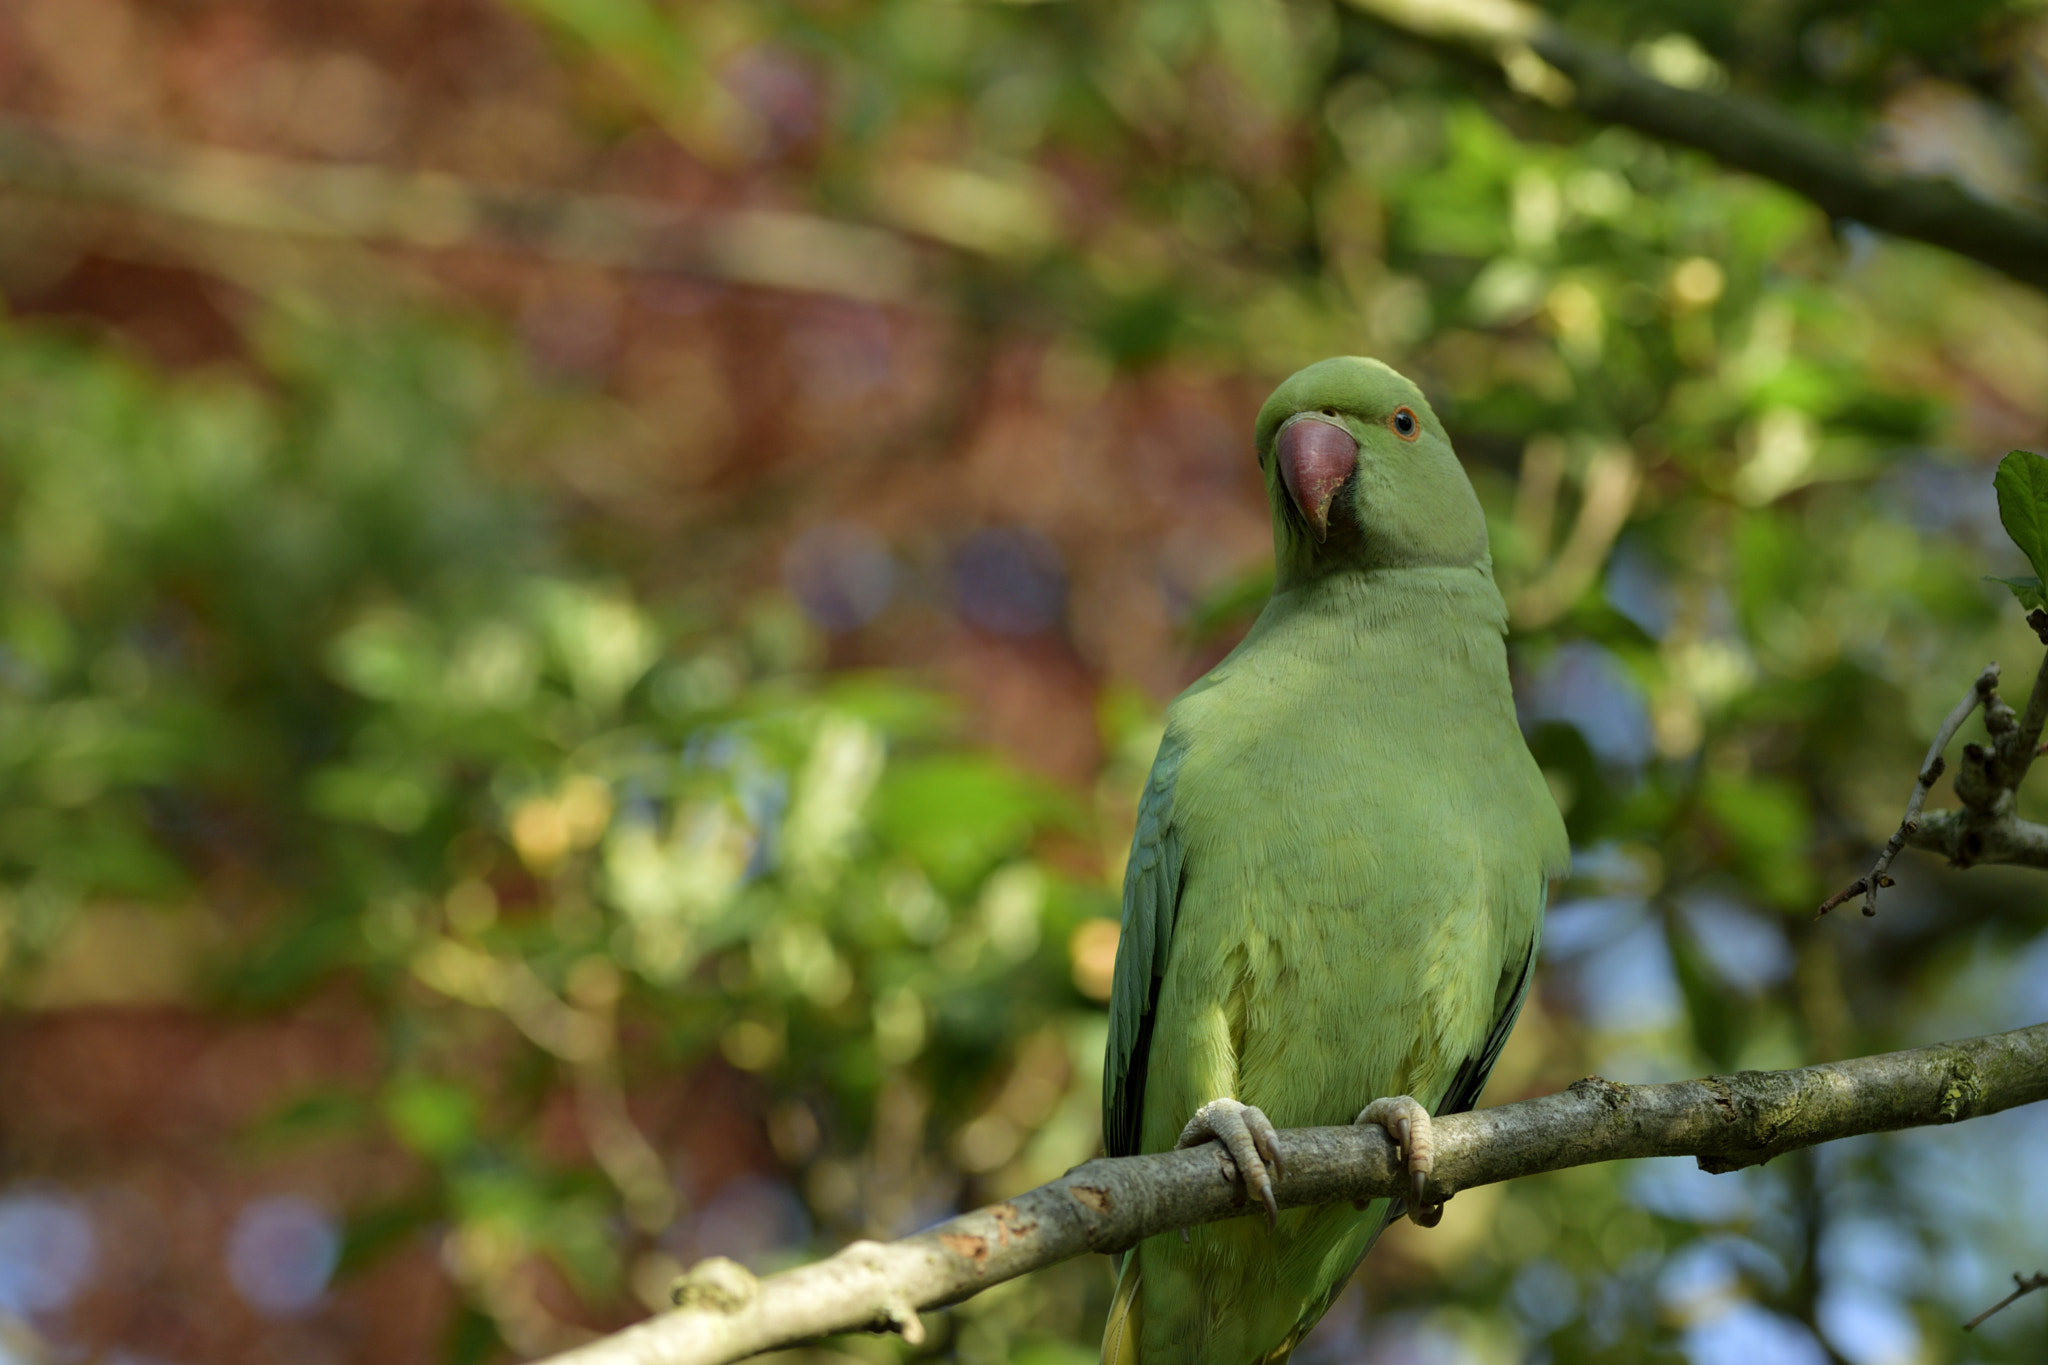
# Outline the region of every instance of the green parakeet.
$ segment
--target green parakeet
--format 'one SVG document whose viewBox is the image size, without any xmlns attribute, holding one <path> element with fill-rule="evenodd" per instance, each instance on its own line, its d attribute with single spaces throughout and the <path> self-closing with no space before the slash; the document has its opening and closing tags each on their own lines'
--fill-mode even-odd
<svg viewBox="0 0 2048 1365">
<path fill-rule="evenodd" d="M 1140 805 L 1125 882 L 1104 1081 L 1105 1148 L 1113 1157 L 1221 1139 L 1269 1218 L 1232 1220 L 1150 1239 L 1125 1255 L 1103 1347 L 1105 1365 L 1240 1365 L 1284 1361 L 1329 1305 L 1400 1203 L 1296 1208 L 1272 1216 L 1273 1129 L 1377 1121 L 1399 1141 L 1419 1191 L 1431 1155 L 1428 1117 L 1473 1107 L 1528 992 L 1549 880 L 1567 870 L 1569 848 L 1557 808 L 1517 726 L 1505 657 L 1506 606 L 1493 580 L 1483 513 L 1440 422 L 1414 384 L 1376 360 L 1340 356 L 1286 379 L 1258 413 L 1255 441 L 1270 500 L 1277 567 L 1274 594 L 1240 646 L 1175 700 Z"/>
</svg>

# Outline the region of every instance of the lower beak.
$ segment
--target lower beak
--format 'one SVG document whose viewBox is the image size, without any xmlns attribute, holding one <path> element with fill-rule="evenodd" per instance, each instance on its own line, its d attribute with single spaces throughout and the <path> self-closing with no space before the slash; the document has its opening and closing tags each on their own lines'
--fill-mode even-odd
<svg viewBox="0 0 2048 1365">
<path fill-rule="evenodd" d="M 1351 476 L 1357 467 L 1358 443 L 1342 426 L 1319 416 L 1304 414 L 1290 419 L 1279 431 L 1276 446 L 1282 477 L 1290 497 L 1309 524 L 1319 544 L 1327 538 L 1329 508 L 1339 488 Z"/>
</svg>

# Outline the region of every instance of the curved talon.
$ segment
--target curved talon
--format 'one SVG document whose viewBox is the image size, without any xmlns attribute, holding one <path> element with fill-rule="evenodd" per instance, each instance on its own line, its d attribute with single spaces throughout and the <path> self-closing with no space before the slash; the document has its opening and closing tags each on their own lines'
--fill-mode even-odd
<svg viewBox="0 0 2048 1365">
<path fill-rule="evenodd" d="M 1397 1147 L 1410 1173 L 1411 1194 L 1408 1199 L 1408 1217 L 1420 1227 L 1435 1227 L 1442 1219 L 1443 1203 L 1425 1203 L 1424 1194 L 1433 1163 L 1433 1136 L 1429 1114 L 1411 1097 L 1403 1095 L 1376 1099 L 1358 1114 L 1354 1124 L 1374 1124 L 1383 1128 Z"/>
<path fill-rule="evenodd" d="M 1180 1150 L 1213 1140 L 1221 1143 L 1236 1168 L 1248 1195 L 1259 1199 L 1265 1205 L 1269 1227 L 1276 1226 L 1278 1209 L 1272 1179 L 1283 1174 L 1277 1141 L 1277 1132 L 1262 1111 L 1224 1096 L 1204 1104 L 1187 1123 L 1175 1145 Z"/>
</svg>

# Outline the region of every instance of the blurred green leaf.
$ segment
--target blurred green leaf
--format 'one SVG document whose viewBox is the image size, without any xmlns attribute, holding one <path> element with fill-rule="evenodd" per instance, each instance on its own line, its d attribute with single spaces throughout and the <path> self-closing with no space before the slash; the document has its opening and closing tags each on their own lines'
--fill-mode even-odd
<svg viewBox="0 0 2048 1365">
<path fill-rule="evenodd" d="M 418 1077 L 400 1079 L 387 1089 L 383 1098 L 385 1116 L 402 1142 L 425 1156 L 446 1159 L 467 1147 L 476 1135 L 478 1119 L 477 1098 L 461 1086 Z"/>
<path fill-rule="evenodd" d="M 1755 887 L 1783 908 L 1800 907 L 1817 898 L 1807 849 L 1811 836 L 1811 816 L 1803 794 L 1787 781 L 1774 777 L 1718 773 L 1709 775 L 1701 790 L 1705 808 L 1732 844 L 1740 866 Z"/>
<path fill-rule="evenodd" d="M 1270 565 L 1263 566 L 1227 580 L 1197 602 L 1182 627 L 1183 634 L 1192 642 L 1207 643 L 1225 630 L 1257 616 L 1272 595 L 1275 576 Z"/>
<path fill-rule="evenodd" d="M 320 1138 L 354 1133 L 373 1120 L 375 1111 L 360 1094 L 332 1088 L 303 1095 L 260 1119 L 243 1136 L 256 1149 L 287 1147 Z"/>
<path fill-rule="evenodd" d="M 906 760 L 889 767 L 874 796 L 874 828 L 886 845 L 912 855 L 942 888 L 962 890 L 1002 860 L 1022 850 L 1038 823 L 1071 818 L 1071 805 L 1051 786 L 984 757 L 950 755 Z"/>
</svg>

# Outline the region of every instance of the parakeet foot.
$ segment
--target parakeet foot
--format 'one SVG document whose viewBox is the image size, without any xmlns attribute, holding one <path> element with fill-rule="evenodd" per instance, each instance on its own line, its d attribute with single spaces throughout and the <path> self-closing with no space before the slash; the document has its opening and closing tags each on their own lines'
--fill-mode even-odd
<svg viewBox="0 0 2048 1365">
<path fill-rule="evenodd" d="M 1188 1122 L 1175 1145 L 1180 1150 L 1212 1140 L 1221 1142 L 1237 1168 L 1248 1195 L 1260 1199 L 1267 1210 L 1269 1226 L 1277 1224 L 1277 1204 L 1271 1177 L 1282 1174 L 1275 1128 L 1261 1110 L 1229 1098 L 1217 1098 L 1203 1105 Z"/>
<path fill-rule="evenodd" d="M 1403 1095 L 1376 1099 L 1358 1114 L 1354 1124 L 1374 1124 L 1383 1128 L 1402 1153 L 1411 1176 L 1412 1193 L 1408 1200 L 1408 1216 L 1419 1226 L 1434 1227 L 1442 1220 L 1443 1203 L 1424 1203 L 1423 1194 L 1433 1163 L 1433 1136 L 1430 1116 L 1414 1098 Z"/>
</svg>

